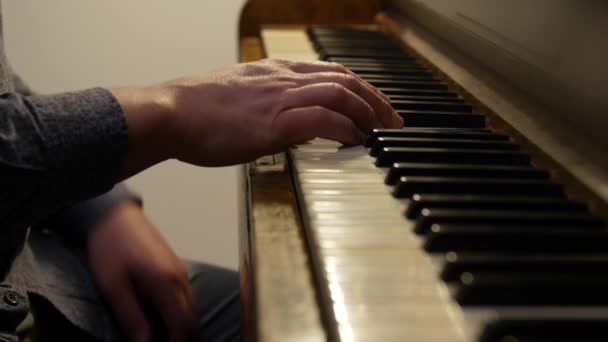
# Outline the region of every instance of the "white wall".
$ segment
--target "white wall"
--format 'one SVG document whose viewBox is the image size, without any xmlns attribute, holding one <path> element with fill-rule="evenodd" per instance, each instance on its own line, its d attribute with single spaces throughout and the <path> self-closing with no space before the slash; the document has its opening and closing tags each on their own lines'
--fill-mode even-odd
<svg viewBox="0 0 608 342">
<path fill-rule="evenodd" d="M 3 2 L 4 30 L 6 49 L 14 68 L 39 92 L 58 92 L 96 86 L 140 85 L 164 80 L 183 75 L 199 73 L 237 60 L 237 19 L 244 0 L 183 0 L 179 1 L 145 0 L 112 0 L 98 1 L 64 0 L 42 1 L 30 0 L 8 1 Z M 146 212 L 181 256 L 235 268 L 237 264 L 237 203 L 236 172 L 234 168 L 211 169 L 197 168 L 174 162 L 166 162 L 130 179 L 129 184 L 144 196 Z"/>
</svg>

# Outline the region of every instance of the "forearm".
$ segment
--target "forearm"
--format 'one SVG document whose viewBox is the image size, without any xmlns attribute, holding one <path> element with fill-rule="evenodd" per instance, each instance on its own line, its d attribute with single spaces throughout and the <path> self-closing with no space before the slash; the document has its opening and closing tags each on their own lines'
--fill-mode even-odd
<svg viewBox="0 0 608 342">
<path fill-rule="evenodd" d="M 171 157 L 172 144 L 174 140 L 171 136 L 174 112 L 174 97 L 170 89 L 171 88 L 160 86 L 120 88 L 110 90 L 120 104 L 126 119 L 129 134 L 127 156 L 120 177 L 125 179 L 153 165 L 163 161 Z"/>
</svg>

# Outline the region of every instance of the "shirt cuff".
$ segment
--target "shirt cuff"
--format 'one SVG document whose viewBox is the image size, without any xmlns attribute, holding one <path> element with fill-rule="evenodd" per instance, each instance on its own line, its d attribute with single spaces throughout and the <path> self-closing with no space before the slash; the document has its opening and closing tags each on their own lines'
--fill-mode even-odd
<svg viewBox="0 0 608 342">
<path fill-rule="evenodd" d="M 93 88 L 88 90 L 51 95 L 40 95 L 28 97 L 29 103 L 33 108 L 40 126 L 44 128 L 41 133 L 51 168 L 57 173 L 56 179 L 60 179 L 59 184 L 78 184 L 80 190 L 74 195 L 81 200 L 107 191 L 117 182 L 123 167 L 128 146 L 128 135 L 126 119 L 119 103 L 109 91 L 103 88 Z"/>
</svg>

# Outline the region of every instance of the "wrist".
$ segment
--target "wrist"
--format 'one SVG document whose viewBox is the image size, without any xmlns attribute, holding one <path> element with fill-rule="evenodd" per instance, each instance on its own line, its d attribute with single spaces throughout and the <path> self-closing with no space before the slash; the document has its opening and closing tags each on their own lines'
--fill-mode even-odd
<svg viewBox="0 0 608 342">
<path fill-rule="evenodd" d="M 120 104 L 127 122 L 129 140 L 127 158 L 123 172 L 124 179 L 153 165 L 173 157 L 174 152 L 172 146 L 175 140 L 174 135 L 175 102 L 172 93 L 168 88 L 161 86 L 150 86 L 148 87 L 140 87 L 118 88 L 110 90 Z"/>
</svg>

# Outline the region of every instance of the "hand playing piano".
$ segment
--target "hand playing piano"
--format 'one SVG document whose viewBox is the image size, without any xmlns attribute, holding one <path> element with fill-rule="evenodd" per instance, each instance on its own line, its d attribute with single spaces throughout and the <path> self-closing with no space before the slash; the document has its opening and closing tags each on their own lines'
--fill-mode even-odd
<svg viewBox="0 0 608 342">
<path fill-rule="evenodd" d="M 280 60 L 263 60 L 258 62 L 234 65 L 200 76 L 182 78 L 151 87 L 112 89 L 125 112 L 129 128 L 129 155 L 126 174 L 131 174 L 167 158 L 176 158 L 192 164 L 208 166 L 221 166 L 247 162 L 263 155 L 281 151 L 292 145 L 302 143 L 317 137 L 334 140 L 347 145 L 360 144 L 371 129 L 381 127 L 394 128 L 403 126 L 403 120 L 392 108 L 386 96 L 338 64 L 319 62 L 292 62 Z"/>
</svg>

